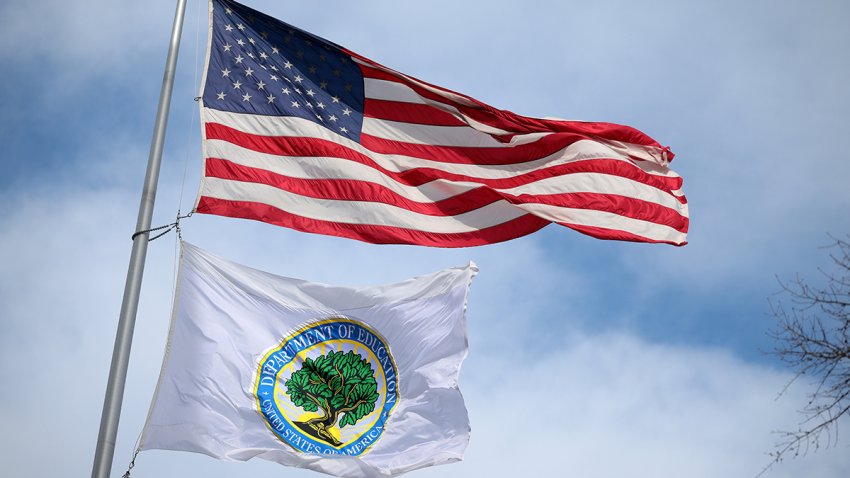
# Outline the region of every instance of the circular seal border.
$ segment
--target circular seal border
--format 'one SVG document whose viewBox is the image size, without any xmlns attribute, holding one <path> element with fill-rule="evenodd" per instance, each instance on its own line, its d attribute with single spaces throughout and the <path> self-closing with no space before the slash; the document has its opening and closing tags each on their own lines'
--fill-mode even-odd
<svg viewBox="0 0 850 478">
<path fill-rule="evenodd" d="M 330 318 L 305 324 L 297 328 L 263 356 L 258 365 L 253 391 L 258 411 L 271 431 L 282 441 L 298 452 L 326 456 L 359 456 L 366 453 L 382 435 L 387 421 L 398 402 L 398 370 L 386 339 L 379 333 L 365 323 L 349 317 L 335 316 Z M 298 358 L 300 353 L 323 343 L 338 340 L 355 342 L 370 350 L 375 356 L 383 370 L 385 397 L 383 406 L 375 422 L 354 441 L 338 447 L 314 439 L 293 426 L 290 419 L 280 410 L 274 393 L 280 372 Z"/>
</svg>

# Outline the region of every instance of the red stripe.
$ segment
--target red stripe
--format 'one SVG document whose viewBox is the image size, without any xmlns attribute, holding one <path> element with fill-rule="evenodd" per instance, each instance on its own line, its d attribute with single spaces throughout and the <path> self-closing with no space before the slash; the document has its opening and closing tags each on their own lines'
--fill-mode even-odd
<svg viewBox="0 0 850 478">
<path fill-rule="evenodd" d="M 401 103 L 392 101 L 372 99 L 366 99 L 364 106 L 364 116 L 374 118 L 414 124 L 423 124 L 439 126 L 467 126 L 467 124 L 451 114 L 429 105 L 413 103 Z"/>
<path fill-rule="evenodd" d="M 618 141 L 647 146 L 663 148 L 658 142 L 637 129 L 627 126 L 603 122 L 590 122 L 555 120 L 525 117 L 506 110 L 499 110 L 468 96 L 435 86 L 420 80 L 415 80 L 433 88 L 459 96 L 473 103 L 472 107 L 459 103 L 408 80 L 402 74 L 393 74 L 380 69 L 360 64 L 361 71 L 364 77 L 391 81 L 405 85 L 414 90 L 419 96 L 455 107 L 465 115 L 481 123 L 516 134 L 524 134 L 534 132 L 560 132 L 584 135 L 589 139 Z M 668 150 L 668 159 L 672 159 L 674 155 Z"/>
<path fill-rule="evenodd" d="M 659 243 L 668 244 L 676 246 L 683 246 L 687 244 L 687 241 L 681 243 L 672 241 L 662 240 L 656 240 L 650 239 L 624 231 L 599 227 L 593 226 L 588 226 L 569 224 L 560 224 L 574 230 L 595 238 L 609 240 L 615 240 L 632 242 L 653 243 Z"/>
<path fill-rule="evenodd" d="M 400 173 L 383 168 L 368 156 L 334 142 L 322 139 L 298 137 L 277 137 L 256 135 L 242 132 L 230 127 L 216 123 L 205 123 L 207 140 L 223 140 L 257 152 L 281 156 L 332 157 L 354 161 L 373 168 L 401 183 L 413 186 L 417 186 L 439 179 L 476 182 L 497 189 L 509 189 L 550 177 L 583 172 L 607 174 L 631 179 L 668 192 L 682 188 L 682 179 L 678 177 L 671 178 L 650 174 L 621 160 L 605 159 L 592 159 L 575 161 L 551 167 L 542 167 L 531 172 L 513 177 L 500 179 L 486 179 L 452 173 L 426 167 L 411 169 Z M 685 197 L 680 197 L 680 202 L 685 203 Z"/>
<path fill-rule="evenodd" d="M 575 142 L 584 138 L 578 135 L 567 133 L 555 133 L 540 138 L 532 143 L 513 145 L 505 145 L 505 147 L 484 147 L 450 146 L 410 143 L 382 138 L 362 133 L 360 140 L 361 145 L 370 150 L 382 154 L 398 154 L 438 162 L 461 164 L 494 165 L 510 165 L 533 161 L 551 155 Z"/>
<path fill-rule="evenodd" d="M 666 225 L 683 232 L 688 230 L 688 219 L 674 210 L 649 202 L 613 194 L 585 193 L 570 193 L 550 195 L 509 195 L 483 186 L 442 200 L 426 203 L 411 200 L 381 185 L 362 181 L 342 179 L 311 179 L 295 178 L 260 169 L 239 165 L 223 159 L 210 158 L 206 161 L 205 176 L 235 181 L 264 184 L 302 196 L 322 199 L 373 202 L 392 205 L 421 214 L 435 216 L 453 216 L 475 210 L 500 200 L 505 200 L 513 204 L 537 203 L 560 207 L 586 209 L 608 212 L 622 216 Z"/>
<path fill-rule="evenodd" d="M 682 233 L 687 233 L 689 226 L 689 219 L 672 209 L 653 203 L 641 200 L 613 194 L 585 193 L 568 193 L 555 195 L 530 195 L 510 196 L 504 195 L 506 200 L 514 204 L 532 204 L 536 203 L 560 207 L 601 211 L 621 216 L 668 226 Z M 561 224 L 565 225 L 574 226 L 566 223 Z"/>
<path fill-rule="evenodd" d="M 434 216 L 454 216 L 474 210 L 502 199 L 495 191 L 482 187 L 439 201 L 423 203 L 411 200 L 382 185 L 363 181 L 344 179 L 313 179 L 295 178 L 260 169 L 239 165 L 223 159 L 207 158 L 205 176 L 235 181 L 264 184 L 286 191 L 303 196 L 320 199 L 373 202 L 396 206 L 420 214 Z"/>
<path fill-rule="evenodd" d="M 546 226 L 549 222 L 529 214 L 499 225 L 465 233 L 432 233 L 396 227 L 371 225 L 339 223 L 308 218 L 290 213 L 265 204 L 242 201 L 225 200 L 202 196 L 195 212 L 255 220 L 290 228 L 304 232 L 322 234 L 354 239 L 370 243 L 422 245 L 447 248 L 477 246 L 502 242 L 530 234 Z"/>
</svg>

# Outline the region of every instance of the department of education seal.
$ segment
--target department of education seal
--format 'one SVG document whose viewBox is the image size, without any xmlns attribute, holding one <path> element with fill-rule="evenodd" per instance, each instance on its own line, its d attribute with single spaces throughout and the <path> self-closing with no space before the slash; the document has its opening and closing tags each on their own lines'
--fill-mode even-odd
<svg viewBox="0 0 850 478">
<path fill-rule="evenodd" d="M 366 452 L 380 437 L 398 399 L 398 372 L 387 342 L 373 329 L 359 321 L 344 317 L 333 317 L 305 325 L 293 331 L 260 359 L 254 389 L 258 409 L 272 432 L 281 440 L 297 451 L 308 454 L 359 456 Z"/>
</svg>

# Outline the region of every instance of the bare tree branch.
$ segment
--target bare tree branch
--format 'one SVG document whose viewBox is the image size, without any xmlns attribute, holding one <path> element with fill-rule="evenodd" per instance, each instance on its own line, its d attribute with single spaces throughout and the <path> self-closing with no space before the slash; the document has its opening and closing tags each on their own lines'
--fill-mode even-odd
<svg viewBox="0 0 850 478">
<path fill-rule="evenodd" d="M 812 382 L 813 391 L 809 393 L 807 402 L 800 412 L 804 417 L 796 431 L 779 431 L 780 438 L 774 451 L 769 454 L 771 461 L 757 476 L 763 475 L 774 465 L 788 456 L 802 456 L 821 447 L 833 447 L 838 441 L 837 426 L 842 416 L 850 416 L 850 240 L 832 238 L 834 242 L 830 245 L 833 270 L 819 270 L 826 285 L 814 285 L 799 276 L 789 283 L 778 279 L 781 288 L 778 299 L 770 299 L 771 314 L 777 322 L 767 334 L 776 341 L 772 354 L 776 356 L 795 372 L 795 376 L 779 394 L 784 395 L 791 383 L 804 377 Z"/>
</svg>

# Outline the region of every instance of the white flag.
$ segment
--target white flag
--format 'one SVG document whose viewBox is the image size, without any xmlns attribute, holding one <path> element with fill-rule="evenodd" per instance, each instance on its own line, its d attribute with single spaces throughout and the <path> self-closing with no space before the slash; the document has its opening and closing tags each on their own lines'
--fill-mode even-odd
<svg viewBox="0 0 850 478">
<path fill-rule="evenodd" d="M 221 459 L 242 461 L 256 457 L 339 476 L 394 476 L 417 468 L 461 460 L 468 443 L 470 428 L 458 382 L 459 368 L 467 353 L 465 313 L 469 283 L 478 270 L 473 263 L 390 285 L 371 287 L 338 287 L 281 277 L 233 263 L 184 243 L 170 333 L 160 378 L 139 446 L 140 450 L 160 449 L 193 451 Z"/>
</svg>

